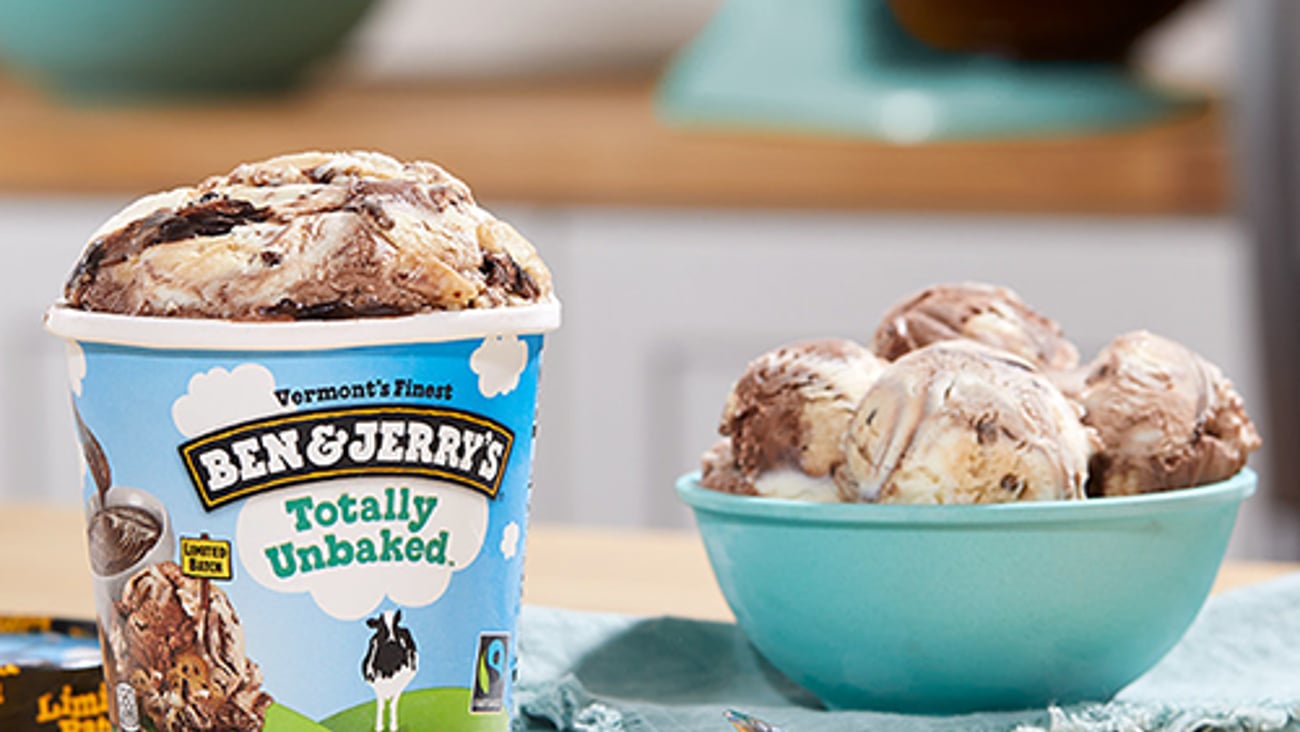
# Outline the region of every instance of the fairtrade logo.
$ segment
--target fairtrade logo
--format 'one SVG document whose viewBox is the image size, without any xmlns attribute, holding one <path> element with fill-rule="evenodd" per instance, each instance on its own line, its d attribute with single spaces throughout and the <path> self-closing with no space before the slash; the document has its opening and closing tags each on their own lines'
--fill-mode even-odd
<svg viewBox="0 0 1300 732">
<path fill-rule="evenodd" d="M 471 706 L 471 713 L 497 713 L 503 709 L 508 670 L 509 646 L 509 635 L 505 633 L 485 633 L 480 636 L 475 668 Z"/>
</svg>

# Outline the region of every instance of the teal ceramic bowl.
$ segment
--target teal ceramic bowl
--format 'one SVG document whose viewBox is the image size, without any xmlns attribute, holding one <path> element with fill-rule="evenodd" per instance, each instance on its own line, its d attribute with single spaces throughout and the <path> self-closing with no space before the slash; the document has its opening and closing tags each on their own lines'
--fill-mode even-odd
<svg viewBox="0 0 1300 732">
<path fill-rule="evenodd" d="M 819 697 L 827 706 L 934 714 L 1027 708 L 1089 700 L 1106 700 L 1160 660 L 1181 637 L 1205 601 L 1224 555 L 1240 502 L 1255 491 L 1256 475 L 1248 469 L 1226 481 L 1189 489 L 1139 496 L 1085 501 L 968 506 L 830 505 L 722 494 L 700 487 L 697 473 L 679 479 L 677 493 L 692 508 L 720 588 L 751 643 L 778 669 Z"/>
<path fill-rule="evenodd" d="M 121 98 L 270 91 L 292 85 L 311 62 L 332 52 L 371 4 L 373 0 L 108 0 L 5 0 L 0 3 L 0 60 L 43 86 L 76 98 Z"/>
</svg>

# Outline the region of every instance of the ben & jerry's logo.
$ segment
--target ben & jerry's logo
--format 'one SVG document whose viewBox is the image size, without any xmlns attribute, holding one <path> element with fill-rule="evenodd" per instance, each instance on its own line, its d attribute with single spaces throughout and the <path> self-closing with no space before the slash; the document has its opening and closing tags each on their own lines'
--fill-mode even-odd
<svg viewBox="0 0 1300 732">
<path fill-rule="evenodd" d="M 299 412 L 243 423 L 206 434 L 178 446 L 180 456 L 206 510 L 265 491 L 306 482 L 364 475 L 413 475 L 444 479 L 496 497 L 515 436 L 508 428 L 490 419 L 454 409 L 414 406 L 355 407 Z"/>
</svg>

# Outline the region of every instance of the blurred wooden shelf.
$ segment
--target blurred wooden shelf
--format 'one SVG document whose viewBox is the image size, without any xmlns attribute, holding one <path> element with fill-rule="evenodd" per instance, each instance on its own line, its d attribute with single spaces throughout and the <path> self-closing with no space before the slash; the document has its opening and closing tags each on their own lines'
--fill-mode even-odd
<svg viewBox="0 0 1300 732">
<path fill-rule="evenodd" d="M 346 82 L 318 85 L 286 98 L 205 105 L 110 107 L 58 105 L 23 85 L 0 79 L 0 192 L 84 192 L 141 193 L 185 183 L 231 168 L 237 162 L 300 149 L 375 148 L 400 156 L 435 159 L 472 183 L 481 199 L 572 204 L 614 204 L 955 211 L 1198 214 L 1221 212 L 1227 201 L 1227 159 L 1223 118 L 1215 106 L 1144 128 L 1080 136 L 899 146 L 848 139 L 824 139 L 805 135 L 669 128 L 655 118 L 649 79 L 454 87 L 369 86 Z"/>
</svg>

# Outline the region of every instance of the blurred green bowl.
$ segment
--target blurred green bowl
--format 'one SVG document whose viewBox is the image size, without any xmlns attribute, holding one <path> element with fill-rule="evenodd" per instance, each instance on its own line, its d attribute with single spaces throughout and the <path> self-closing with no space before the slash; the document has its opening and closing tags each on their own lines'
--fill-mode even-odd
<svg viewBox="0 0 1300 732">
<path fill-rule="evenodd" d="M 294 85 L 311 63 L 335 51 L 372 4 L 370 0 L 6 0 L 0 3 L 0 61 L 44 87 L 73 98 L 121 98 L 269 92 Z"/>
<path fill-rule="evenodd" d="M 1044 707 L 1048 704 L 1108 699 L 1162 658 L 1185 632 L 1207 597 L 1224 555 L 1240 502 L 1255 490 L 1256 475 L 1247 469 L 1227 480 L 1199 487 L 1138 496 L 1072 501 L 965 506 L 935 505 L 818 504 L 720 493 L 700 487 L 696 473 L 677 482 L 678 495 L 692 508 L 716 578 L 739 624 L 756 648 L 781 671 L 833 708 L 859 708 L 933 714 Z"/>
</svg>

